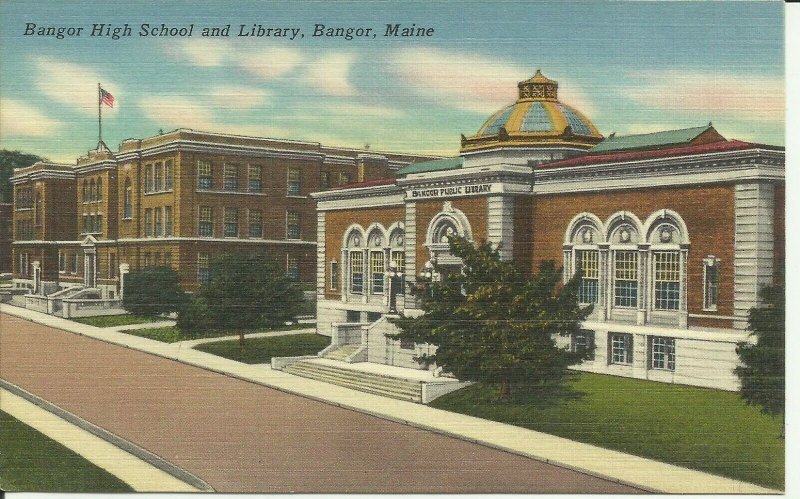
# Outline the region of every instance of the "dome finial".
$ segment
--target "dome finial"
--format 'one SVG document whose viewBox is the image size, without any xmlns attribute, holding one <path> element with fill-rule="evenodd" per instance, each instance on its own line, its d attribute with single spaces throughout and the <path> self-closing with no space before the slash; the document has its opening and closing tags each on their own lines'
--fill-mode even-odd
<svg viewBox="0 0 800 499">
<path fill-rule="evenodd" d="M 544 76 L 539 68 L 537 69 L 535 75 L 529 79 L 518 83 L 519 93 L 519 100 L 536 100 L 557 101 L 557 93 L 558 83 Z"/>
</svg>

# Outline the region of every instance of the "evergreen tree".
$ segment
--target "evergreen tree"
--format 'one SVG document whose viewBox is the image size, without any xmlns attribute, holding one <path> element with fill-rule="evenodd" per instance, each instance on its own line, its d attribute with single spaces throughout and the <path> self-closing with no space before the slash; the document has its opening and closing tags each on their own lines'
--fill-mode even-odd
<svg viewBox="0 0 800 499">
<path fill-rule="evenodd" d="M 391 338 L 438 346 L 434 355 L 421 355 L 417 360 L 427 366 L 433 363 L 460 379 L 499 384 L 501 400 L 510 398 L 512 384 L 522 383 L 529 387 L 556 388 L 565 380 L 568 366 L 579 362 L 589 352 L 573 353 L 557 346 L 555 337 L 569 335 L 578 331 L 581 322 L 592 309 L 579 307 L 577 296 L 578 279 L 574 278 L 564 286 L 560 286 L 562 275 L 553 262 L 543 262 L 537 274 L 526 275 L 509 262 L 501 260 L 498 251 L 486 243 L 476 247 L 468 241 L 457 237 L 450 240 L 451 253 L 463 260 L 462 272 L 452 272 L 440 280 L 433 279 L 420 284 L 412 291 L 419 300 L 424 314 L 416 318 L 402 317 L 393 321 L 401 331 Z"/>
<path fill-rule="evenodd" d="M 748 328 L 756 339 L 755 343 L 742 342 L 736 349 L 742 364 L 734 370 L 741 380 L 741 396 L 748 404 L 760 406 L 763 413 L 784 416 L 785 406 L 785 292 L 782 285 L 763 287 L 761 292 L 762 306 L 749 309 Z"/>
<path fill-rule="evenodd" d="M 13 169 L 29 166 L 44 159 L 36 155 L 25 153 L 18 151 L 11 151 L 3 149 L 0 153 L 0 203 L 11 203 L 13 198 L 11 186 L 9 180 L 13 173 Z"/>
</svg>

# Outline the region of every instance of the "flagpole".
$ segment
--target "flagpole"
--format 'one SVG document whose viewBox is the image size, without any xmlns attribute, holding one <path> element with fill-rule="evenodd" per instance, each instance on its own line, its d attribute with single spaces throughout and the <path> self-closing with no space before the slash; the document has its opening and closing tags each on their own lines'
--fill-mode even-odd
<svg viewBox="0 0 800 499">
<path fill-rule="evenodd" d="M 101 85 L 98 81 L 98 149 L 102 141 L 102 134 L 101 113 L 101 99 L 102 101 L 101 92 Z"/>
</svg>

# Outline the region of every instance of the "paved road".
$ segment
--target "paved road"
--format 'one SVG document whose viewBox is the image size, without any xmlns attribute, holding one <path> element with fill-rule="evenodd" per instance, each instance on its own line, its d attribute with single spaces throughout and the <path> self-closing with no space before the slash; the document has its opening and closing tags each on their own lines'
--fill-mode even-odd
<svg viewBox="0 0 800 499">
<path fill-rule="evenodd" d="M 292 395 L 169 360 L 0 314 L 0 377 L 50 401 L 83 418 L 137 444 L 196 475 L 221 492 L 323 492 L 534 493 L 614 493 L 639 491 L 622 485 L 552 465 Z"/>
</svg>

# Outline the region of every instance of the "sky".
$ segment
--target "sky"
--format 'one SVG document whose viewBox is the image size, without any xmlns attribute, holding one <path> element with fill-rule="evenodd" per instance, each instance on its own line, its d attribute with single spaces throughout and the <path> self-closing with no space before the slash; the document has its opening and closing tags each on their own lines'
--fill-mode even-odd
<svg viewBox="0 0 800 499">
<path fill-rule="evenodd" d="M 385 2 L 149 1 L 38 1 L 3 0 L 0 4 L 0 148 L 25 151 L 68 164 L 97 145 L 97 82 L 116 97 L 114 108 L 103 108 L 103 139 L 114 151 L 124 138 L 142 138 L 179 128 L 319 142 L 331 146 L 368 147 L 372 150 L 457 155 L 462 134 L 473 135 L 493 112 L 515 101 L 518 82 L 533 75 L 537 69 L 559 82 L 559 99 L 586 113 L 604 135 L 639 133 L 712 124 L 726 137 L 778 145 L 784 145 L 784 2 L 693 2 L 511 1 Z M 313 36 L 316 23 L 331 27 L 371 28 L 377 36 L 349 39 Z M 241 25 L 299 29 L 303 38 L 237 36 Z M 432 37 L 384 37 L 387 23 L 433 28 Z M 41 27 L 83 27 L 80 37 L 24 35 L 29 22 Z M 194 28 L 192 37 L 139 36 L 141 25 Z M 121 27 L 127 22 L 133 32 L 131 37 L 89 36 L 95 23 Z M 230 27 L 229 37 L 201 37 L 202 27 Z"/>
</svg>

